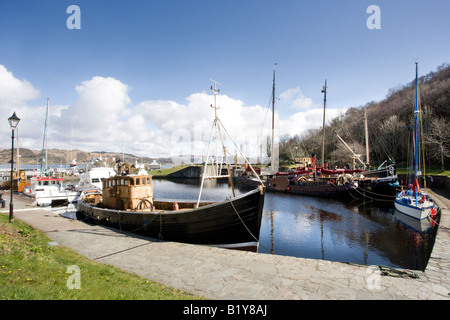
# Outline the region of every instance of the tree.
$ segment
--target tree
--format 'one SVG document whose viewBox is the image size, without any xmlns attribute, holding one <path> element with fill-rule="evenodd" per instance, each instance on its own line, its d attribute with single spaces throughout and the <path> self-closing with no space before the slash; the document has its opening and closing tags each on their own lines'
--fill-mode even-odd
<svg viewBox="0 0 450 320">
<path fill-rule="evenodd" d="M 384 120 L 380 126 L 378 136 L 381 143 L 380 149 L 385 148 L 391 153 L 394 159 L 401 159 L 404 150 L 402 150 L 406 144 L 407 138 L 406 140 L 408 130 L 404 122 L 400 121 L 397 115 L 393 115 L 388 118 Z M 380 154 L 385 150 L 379 150 Z"/>
<path fill-rule="evenodd" d="M 437 118 L 436 117 L 431 120 L 431 124 L 425 137 L 425 141 L 429 146 L 429 151 L 431 156 L 436 158 L 440 160 L 441 170 L 445 170 L 445 159 L 450 157 L 450 123 L 445 119 L 441 117 Z"/>
</svg>

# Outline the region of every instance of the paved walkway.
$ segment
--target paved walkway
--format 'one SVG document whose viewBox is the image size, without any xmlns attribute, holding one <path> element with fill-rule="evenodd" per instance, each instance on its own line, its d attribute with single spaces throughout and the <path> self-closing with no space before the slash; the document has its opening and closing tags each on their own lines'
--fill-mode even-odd
<svg viewBox="0 0 450 320">
<path fill-rule="evenodd" d="M 169 286 L 211 299 L 329 299 L 429 299 L 450 300 L 450 213 L 446 203 L 438 202 L 443 209 L 441 223 L 431 257 L 425 272 L 413 271 L 419 275 L 419 279 L 381 276 L 378 267 L 265 254 L 261 254 L 186 244 L 157 241 L 152 239 L 124 233 L 111 229 L 65 218 L 39 208 L 30 207 L 22 197 L 14 196 L 15 217 L 46 233 L 51 239 L 84 255 L 93 260 L 112 265 L 127 271 Z M 9 197 L 5 192 L 6 208 L 0 211 L 8 212 Z"/>
</svg>

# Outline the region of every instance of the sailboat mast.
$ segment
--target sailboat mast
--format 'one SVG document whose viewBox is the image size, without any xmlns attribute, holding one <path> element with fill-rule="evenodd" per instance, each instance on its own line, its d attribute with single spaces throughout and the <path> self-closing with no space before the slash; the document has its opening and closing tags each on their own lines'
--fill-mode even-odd
<svg viewBox="0 0 450 320">
<path fill-rule="evenodd" d="M 325 78 L 325 86 L 324 84 L 322 91 L 321 89 L 321 93 L 324 93 L 324 102 L 323 121 L 323 125 L 322 144 L 322 155 L 321 153 L 322 159 L 321 157 L 322 163 L 322 168 L 324 168 L 325 157 L 324 153 L 325 145 L 325 119 L 326 101 L 327 85 L 327 81 Z"/>
<path fill-rule="evenodd" d="M 414 150 L 413 149 L 414 155 L 414 180 L 418 179 L 418 175 L 420 174 L 419 169 L 419 164 L 420 162 L 418 157 L 419 157 L 418 143 L 420 142 L 418 140 L 419 136 L 419 116 L 418 93 L 418 64 L 416 61 L 416 68 L 415 89 L 415 98 L 414 119 L 414 138 L 413 136 L 414 142 L 413 144 Z"/>
<path fill-rule="evenodd" d="M 365 166 L 369 167 L 370 162 L 369 153 L 369 141 L 368 130 L 367 113 L 366 111 L 367 107 L 364 110 L 364 116 L 365 138 L 366 156 L 366 162 Z"/>
<path fill-rule="evenodd" d="M 47 98 L 46 116 L 45 117 L 44 129 L 43 144 L 42 148 L 41 159 L 40 173 L 42 176 L 43 172 L 44 153 L 45 151 L 45 166 L 47 171 L 47 132 L 48 116 L 49 102 L 49 98 Z"/>
<path fill-rule="evenodd" d="M 275 102 L 275 66 L 278 64 L 276 63 L 275 62 L 273 69 L 273 81 L 272 100 L 272 130 L 271 149 L 271 169 L 274 170 L 275 170 L 275 161 L 274 142 L 274 122 Z"/>
</svg>

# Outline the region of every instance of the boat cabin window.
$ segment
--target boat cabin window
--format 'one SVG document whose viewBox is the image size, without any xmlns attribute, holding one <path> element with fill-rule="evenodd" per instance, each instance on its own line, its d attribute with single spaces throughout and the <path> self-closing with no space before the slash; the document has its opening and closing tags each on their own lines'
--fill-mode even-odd
<svg viewBox="0 0 450 320">
<path fill-rule="evenodd" d="M 100 182 L 100 179 L 98 178 L 92 178 L 91 181 L 92 183 L 96 183 Z"/>
<path fill-rule="evenodd" d="M 146 184 L 149 185 L 150 183 L 150 177 L 147 177 L 146 180 Z"/>
<path fill-rule="evenodd" d="M 49 181 L 43 181 L 43 185 L 49 185 Z"/>
<path fill-rule="evenodd" d="M 132 186 L 134 185 L 134 179 L 129 179 L 131 187 Z"/>
<path fill-rule="evenodd" d="M 125 179 L 124 181 L 124 185 L 127 186 L 128 186 L 129 182 L 128 179 Z"/>
<path fill-rule="evenodd" d="M 140 178 L 137 178 L 136 181 L 136 185 L 140 185 Z"/>
</svg>

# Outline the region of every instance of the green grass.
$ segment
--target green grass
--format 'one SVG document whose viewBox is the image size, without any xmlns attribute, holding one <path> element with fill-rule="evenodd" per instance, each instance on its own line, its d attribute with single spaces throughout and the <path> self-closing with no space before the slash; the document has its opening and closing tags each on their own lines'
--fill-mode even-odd
<svg viewBox="0 0 450 320">
<path fill-rule="evenodd" d="M 12 223 L 8 223 L 8 215 L 1 213 L 0 218 L 0 299 L 29 300 L 128 300 L 192 300 L 201 298 L 154 282 L 111 266 L 92 261 L 81 255 L 65 247 L 49 245 L 50 239 L 42 232 L 26 224 L 16 220 Z M 74 265 L 78 266 L 80 270 L 80 289 L 69 289 L 70 285 L 74 286 L 75 273 L 67 268 Z"/>
<path fill-rule="evenodd" d="M 179 166 L 175 166 L 171 168 L 166 169 L 162 169 L 149 171 L 149 174 L 152 175 L 164 176 L 175 172 L 180 170 L 186 167 L 187 166 L 180 165 Z"/>
<path fill-rule="evenodd" d="M 450 170 L 445 170 L 430 168 L 429 170 L 427 167 L 426 171 L 426 175 L 435 175 L 446 176 L 450 177 Z M 408 174 L 408 169 L 406 168 L 396 168 L 397 175 L 398 174 Z"/>
</svg>

